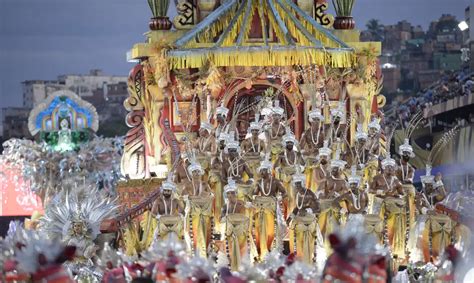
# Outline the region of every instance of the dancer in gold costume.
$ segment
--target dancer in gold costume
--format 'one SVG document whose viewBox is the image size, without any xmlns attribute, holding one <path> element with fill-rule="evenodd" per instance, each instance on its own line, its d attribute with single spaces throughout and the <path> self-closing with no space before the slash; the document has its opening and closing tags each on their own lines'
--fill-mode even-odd
<svg viewBox="0 0 474 283">
<path fill-rule="evenodd" d="M 223 176 L 223 167 L 224 161 L 227 157 L 224 151 L 225 151 L 226 142 L 228 138 L 228 134 L 224 132 L 221 132 L 218 139 L 218 147 L 216 156 L 212 158 L 211 165 L 211 169 L 209 175 L 209 183 L 211 190 L 214 194 L 213 205 L 213 209 L 215 225 L 216 230 L 219 231 L 221 226 L 220 219 L 221 211 L 223 206 L 224 198 L 223 188 L 224 184 L 225 176 Z"/>
<path fill-rule="evenodd" d="M 242 259 L 249 251 L 249 247 L 247 242 L 249 230 L 249 220 L 246 215 L 244 202 L 237 199 L 237 185 L 234 180 L 229 179 L 227 184 L 224 188 L 224 193 L 226 197 L 226 203 L 223 208 L 222 213 L 222 222 L 225 223 L 225 230 L 226 250 L 229 260 L 231 269 L 235 271 L 239 269 Z"/>
<path fill-rule="evenodd" d="M 339 205 L 341 210 L 347 210 L 350 219 L 351 215 L 361 214 L 365 214 L 367 210 L 368 204 L 368 197 L 364 185 L 361 185 L 362 179 L 357 173 L 357 169 L 355 165 L 351 167 L 351 174 L 348 179 L 348 183 L 349 187 L 348 192 L 345 193 L 336 198 L 334 202 L 336 206 Z M 340 206 L 341 202 L 345 204 L 345 206 Z"/>
<path fill-rule="evenodd" d="M 434 176 L 431 173 L 431 165 L 426 165 L 426 174 L 420 177 L 423 187 L 423 192 L 417 193 L 416 202 L 417 207 L 421 215 L 417 227 L 421 226 L 424 227 L 422 231 L 421 240 L 414 239 L 417 243 L 418 247 L 421 248 L 423 258 L 425 262 L 436 261 L 440 255 L 448 245 L 454 242 L 455 226 L 457 225 L 446 215 L 438 213 L 434 210 L 434 206 L 438 201 L 443 199 L 445 195 L 444 188 L 438 190 L 435 186 L 437 182 L 442 182 L 441 180 L 436 181 Z"/>
<path fill-rule="evenodd" d="M 282 147 L 281 140 L 282 136 L 285 135 L 285 130 L 286 130 L 284 122 L 282 120 L 285 110 L 279 106 L 279 102 L 280 101 L 276 100 L 273 107 L 271 109 L 271 123 L 265 127 L 266 139 L 270 148 L 272 161 L 273 163 L 283 149 Z"/>
<path fill-rule="evenodd" d="M 288 215 L 288 212 L 293 210 L 295 206 L 295 202 L 294 195 L 291 184 L 292 176 L 298 170 L 300 166 L 304 166 L 304 161 L 302 157 L 300 152 L 296 151 L 295 147 L 298 143 L 294 135 L 289 128 L 286 129 L 286 134 L 282 138 L 282 145 L 284 146 L 284 150 L 280 153 L 275 163 L 277 174 L 278 179 L 282 182 L 287 191 L 288 196 L 288 200 L 285 216 Z"/>
<path fill-rule="evenodd" d="M 263 160 L 258 169 L 260 180 L 256 182 L 256 187 L 254 193 L 253 208 L 254 206 L 253 218 L 255 238 L 259 260 L 263 260 L 266 254 L 271 251 L 275 239 L 275 235 L 280 232 L 278 229 L 278 221 L 281 210 L 279 207 L 279 202 L 287 197 L 285 188 L 282 186 L 281 182 L 272 176 L 272 162 L 269 160 Z"/>
<path fill-rule="evenodd" d="M 370 155 L 369 149 L 367 147 L 368 134 L 363 130 L 362 125 L 359 124 L 355 136 L 355 145 L 350 149 L 350 154 L 346 154 L 347 158 L 346 160 L 351 167 L 356 165 L 357 170 L 363 171 L 365 167 L 365 164 L 369 161 Z M 364 175 L 364 179 L 366 179 L 365 177 Z"/>
<path fill-rule="evenodd" d="M 207 257 L 208 248 L 211 242 L 213 221 L 212 206 L 212 200 L 213 196 L 210 189 L 209 185 L 202 180 L 204 173 L 204 171 L 198 162 L 193 159 L 188 167 L 189 176 L 191 175 L 191 181 L 185 184 L 184 190 L 182 194 L 188 208 L 187 219 L 188 227 L 187 231 L 190 237 L 192 250 L 197 251 L 202 257 Z"/>
<path fill-rule="evenodd" d="M 323 143 L 325 139 L 324 123 L 324 117 L 322 114 L 320 109 L 317 108 L 310 111 L 308 115 L 310 126 L 309 128 L 305 130 L 300 140 L 300 144 L 303 155 L 309 157 L 314 156 L 318 153 L 318 149 L 323 146 Z"/>
<path fill-rule="evenodd" d="M 250 202 L 252 197 L 253 192 L 253 188 L 252 186 L 254 182 L 253 178 L 253 174 L 251 170 L 245 161 L 241 158 L 240 153 L 241 149 L 239 143 L 233 139 L 234 133 L 233 135 L 232 131 L 226 144 L 225 153 L 228 158 L 224 160 L 221 168 L 222 172 L 222 177 L 224 180 L 233 179 L 237 183 L 238 189 L 238 195 L 239 199 L 246 202 Z"/>
<path fill-rule="evenodd" d="M 221 134 L 221 133 L 225 133 L 228 127 L 227 118 L 229 110 L 229 109 L 225 107 L 221 104 L 220 106 L 216 108 L 216 117 L 217 125 L 214 131 L 215 137 L 218 140 Z"/>
<path fill-rule="evenodd" d="M 345 149 L 337 145 L 339 143 L 345 146 L 345 138 L 346 124 L 343 124 L 346 115 L 345 102 L 340 102 L 338 106 L 330 111 L 331 117 L 331 124 L 328 130 L 329 132 L 325 134 L 330 141 L 331 146 L 333 146 L 333 153 L 338 148 L 340 148 L 342 152 Z"/>
<path fill-rule="evenodd" d="M 261 125 L 259 122 L 259 118 L 257 113 L 255 122 L 251 122 L 248 130 L 251 137 L 245 139 L 242 143 L 241 146 L 243 154 L 243 158 L 250 168 L 254 176 L 257 174 L 257 169 L 260 163 L 260 157 L 262 153 L 266 152 L 265 144 L 264 141 L 259 138 L 259 135 L 261 131 Z"/>
<path fill-rule="evenodd" d="M 173 196 L 176 191 L 176 185 L 169 179 L 163 182 L 161 189 L 162 189 L 161 195 L 154 203 L 151 211 L 152 215 L 156 217 L 158 222 L 158 225 L 155 231 L 154 241 L 159 240 L 171 240 L 182 239 L 183 235 L 183 221 L 182 216 L 184 209 L 181 201 Z"/>
<path fill-rule="evenodd" d="M 376 176 L 371 186 L 371 193 L 375 195 L 375 208 L 381 203 L 380 213 L 384 220 L 386 228 L 386 242 L 390 247 L 393 255 L 403 261 L 409 255 L 407 251 L 408 233 L 407 217 L 409 213 L 408 207 L 402 185 L 395 175 L 396 161 L 389 156 L 388 156 L 381 162 L 383 173 Z M 373 210 L 376 212 L 376 208 Z"/>
<path fill-rule="evenodd" d="M 307 181 L 307 187 L 313 191 L 313 192 L 318 193 L 322 192 L 320 189 L 321 185 L 326 182 L 328 174 L 330 174 L 328 167 L 329 159 L 331 155 L 331 150 L 328 145 L 328 140 L 324 140 L 323 147 L 319 148 L 318 160 L 316 165 L 310 166 L 311 170 L 310 171 L 311 175 L 310 182 Z"/>
<path fill-rule="evenodd" d="M 347 163 L 339 158 L 340 154 L 339 149 L 336 153 L 336 158 L 331 161 L 330 165 L 331 169 L 331 173 L 321 187 L 322 196 L 320 202 L 320 212 L 318 220 L 320 229 L 323 237 L 326 240 L 329 235 L 333 232 L 336 226 L 344 222 L 344 219 L 341 219 L 341 215 L 345 215 L 347 212 L 347 208 L 344 201 L 338 202 L 337 198 L 349 192 L 345 178 L 342 175 L 342 171 L 346 164 Z M 325 241 L 326 245 L 325 246 L 328 253 L 330 250 L 329 242 Z"/>
<path fill-rule="evenodd" d="M 199 130 L 199 137 L 195 140 L 193 148 L 197 151 L 197 159 L 206 173 L 205 174 L 205 180 L 209 179 L 208 178 L 207 174 L 210 167 L 210 162 L 213 156 L 215 156 L 217 149 L 215 137 L 211 135 L 212 131 L 213 131 L 213 127 L 210 123 L 206 122 L 201 122 L 201 126 Z"/>
<path fill-rule="evenodd" d="M 306 178 L 307 182 L 306 186 L 314 192 L 316 191 L 318 185 L 317 181 L 314 182 L 317 175 L 318 175 L 322 172 L 314 172 L 316 171 L 321 171 L 317 169 L 318 165 L 317 155 L 320 148 L 324 145 L 325 134 L 324 123 L 323 125 L 324 118 L 319 108 L 315 108 L 308 113 L 308 115 L 310 126 L 303 134 L 300 140 L 300 146 L 302 154 L 304 157 L 307 167 L 305 171 L 307 176 Z"/>
<path fill-rule="evenodd" d="M 373 179 L 378 172 L 379 164 L 379 157 L 381 154 L 380 150 L 381 128 L 379 123 L 377 119 L 373 118 L 371 122 L 368 125 L 368 138 L 366 147 L 369 153 L 369 158 L 365 168 L 365 175 L 367 183 L 372 183 Z"/>
<path fill-rule="evenodd" d="M 409 222 L 410 220 L 410 228 L 415 224 L 416 211 L 415 202 L 415 188 L 413 185 L 413 181 L 415 169 L 409 162 L 411 158 L 415 157 L 412 146 L 409 143 L 409 139 L 405 139 L 403 144 L 399 148 L 399 153 L 401 157 L 400 161 L 397 167 L 396 175 L 402 184 L 404 191 L 407 196 L 407 200 L 409 205 L 410 215 Z"/>
<path fill-rule="evenodd" d="M 294 186 L 296 205 L 292 212 L 288 217 L 287 222 L 290 229 L 290 252 L 296 252 L 296 257 L 308 264 L 312 264 L 315 259 L 315 248 L 318 232 L 318 227 L 316 214 L 319 212 L 319 206 L 317 197 L 313 192 L 305 187 L 305 175 L 299 173 L 293 174 L 292 185 Z"/>
</svg>

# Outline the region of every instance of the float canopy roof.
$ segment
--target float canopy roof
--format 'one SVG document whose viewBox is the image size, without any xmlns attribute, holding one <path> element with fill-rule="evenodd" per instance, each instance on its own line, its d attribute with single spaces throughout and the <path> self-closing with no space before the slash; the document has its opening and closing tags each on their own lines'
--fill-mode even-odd
<svg viewBox="0 0 474 283">
<path fill-rule="evenodd" d="M 276 66 L 309 65 L 315 64 L 341 68 L 354 66 L 356 58 L 354 50 L 304 12 L 292 0 L 227 0 L 191 30 L 174 42 L 175 48 L 169 51 L 168 55 L 172 69 L 197 68 L 209 63 L 215 66 Z"/>
</svg>

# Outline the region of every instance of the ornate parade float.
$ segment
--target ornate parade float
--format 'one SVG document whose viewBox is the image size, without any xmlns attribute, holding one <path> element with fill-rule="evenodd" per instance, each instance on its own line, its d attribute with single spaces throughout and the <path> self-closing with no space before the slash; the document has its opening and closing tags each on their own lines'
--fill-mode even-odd
<svg viewBox="0 0 474 283">
<path fill-rule="evenodd" d="M 443 148 L 450 144 L 458 129 L 452 129 L 439 138 L 426 159 L 427 169 L 421 178 L 422 188 L 415 187 L 411 137 L 424 118 L 419 113 L 403 126 L 387 127 L 382 110 L 386 99 L 381 93 L 382 79 L 377 58 L 381 49 L 381 42 L 360 42 L 351 13 L 354 0 L 333 0 L 336 17 L 326 14 L 328 5 L 325 1 L 253 0 L 179 0 L 176 7 L 179 14 L 171 22 L 167 15 L 169 2 L 165 0 L 148 0 L 153 16 L 150 21 L 145 43 L 137 43 L 128 54 L 128 60 L 138 62 L 129 75 L 129 96 L 123 105 L 129 112 L 125 121 L 130 128 L 125 138 L 121 164 L 122 179 L 117 184 L 118 206 L 101 190 L 80 196 L 84 189 L 67 190 L 51 200 L 39 227 L 49 240 L 61 239 L 65 246 L 45 255 L 51 243 L 34 241 L 40 235 L 18 228 L 2 243 L 27 247 L 5 250 L 14 256 L 23 272 L 48 280 L 43 271 L 52 269 L 62 275 L 64 265 L 75 274 L 77 280 L 103 280 L 107 282 L 130 282 L 135 278 L 149 282 L 245 282 L 386 282 L 393 277 L 400 281 L 453 282 L 465 274 L 454 269 L 468 261 L 471 219 L 467 212 L 473 199 L 464 195 L 448 195 L 440 176 L 432 176 L 430 167 Z M 87 132 L 72 135 L 69 126 L 87 125 L 92 128 L 87 114 L 74 108 L 73 97 L 64 95 L 50 100 L 52 111 L 36 116 L 33 126 L 42 124 L 40 137 L 59 152 L 74 150 L 76 141 L 87 141 Z M 97 253 L 100 233 L 115 233 L 116 238 Z M 392 138 L 396 129 L 403 131 L 405 141 L 391 151 Z M 25 269 L 20 260 L 29 256 L 38 259 L 38 263 Z M 77 248 L 75 259 L 71 254 L 71 245 Z M 65 111 L 67 105 L 77 111 Z"/>
</svg>

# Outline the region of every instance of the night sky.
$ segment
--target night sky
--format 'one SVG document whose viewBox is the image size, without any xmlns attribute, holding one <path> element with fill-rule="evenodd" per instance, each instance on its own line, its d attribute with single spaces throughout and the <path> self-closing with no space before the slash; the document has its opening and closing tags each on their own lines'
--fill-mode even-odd
<svg viewBox="0 0 474 283">
<path fill-rule="evenodd" d="M 143 33 L 147 31 L 150 12 L 146 0 L 0 0 L 0 107 L 21 106 L 21 81 L 36 79 L 54 79 L 60 74 L 77 74 L 88 73 L 90 69 L 100 68 L 107 74 L 126 75 L 133 64 L 126 62 L 125 55 L 134 43 L 144 40 Z M 357 0 L 353 13 L 359 27 L 363 27 L 370 18 L 377 18 L 384 24 L 392 24 L 404 19 L 416 25 L 421 25 L 426 29 L 431 21 L 438 18 L 442 14 L 453 14 L 459 19 L 464 19 L 464 10 L 473 0 Z"/>
</svg>

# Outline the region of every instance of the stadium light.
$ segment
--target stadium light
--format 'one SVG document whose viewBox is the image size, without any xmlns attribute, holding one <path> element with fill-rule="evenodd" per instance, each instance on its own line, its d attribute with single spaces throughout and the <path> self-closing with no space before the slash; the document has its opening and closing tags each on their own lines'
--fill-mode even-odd
<svg viewBox="0 0 474 283">
<path fill-rule="evenodd" d="M 462 31 L 464 31 L 468 29 L 469 27 L 469 26 L 466 21 L 461 21 L 458 25 L 459 29 Z"/>
</svg>

